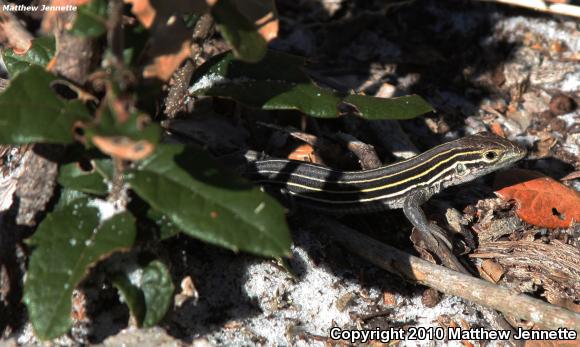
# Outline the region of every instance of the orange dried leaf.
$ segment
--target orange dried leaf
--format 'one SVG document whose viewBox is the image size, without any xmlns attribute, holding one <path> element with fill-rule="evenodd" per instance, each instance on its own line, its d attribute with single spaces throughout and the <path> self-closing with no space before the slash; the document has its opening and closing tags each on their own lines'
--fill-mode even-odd
<svg viewBox="0 0 580 347">
<path fill-rule="evenodd" d="M 497 135 L 502 137 L 506 137 L 505 133 L 503 129 L 499 123 L 494 121 L 493 123 L 492 121 L 490 128 L 491 132 Z"/>
<path fill-rule="evenodd" d="M 132 5 L 131 11 L 137 18 L 145 28 L 151 28 L 156 20 L 160 23 L 169 18 L 170 15 L 174 13 L 203 13 L 208 11 L 209 7 L 205 0 L 168 0 L 162 1 L 140 0 L 124 0 L 125 3 Z"/>
<path fill-rule="evenodd" d="M 492 260 L 488 259 L 487 259 L 482 262 L 481 269 L 480 269 L 483 276 L 486 276 L 490 281 L 494 283 L 498 283 L 501 278 L 504 274 L 505 272 L 502 266 Z"/>
<path fill-rule="evenodd" d="M 395 293 L 384 291 L 383 294 L 383 304 L 389 306 L 396 306 L 397 304 L 397 298 Z"/>
<path fill-rule="evenodd" d="M 151 4 L 148 0 L 125 0 L 125 3 L 132 4 L 131 11 L 139 21 L 146 29 L 151 27 L 156 16 L 157 11 Z"/>
<path fill-rule="evenodd" d="M 190 56 L 191 50 L 191 29 L 187 28 L 182 18 L 178 14 L 190 13 L 203 14 L 209 10 L 209 6 L 205 0 L 171 0 L 163 1 L 141 0 L 123 0 L 131 6 L 131 11 L 143 25 L 151 31 L 151 36 L 145 56 L 148 63 L 143 70 L 143 78 L 156 78 L 167 81 L 186 58 Z"/>
<path fill-rule="evenodd" d="M 266 42 L 269 42 L 278 36 L 279 24 L 279 19 L 274 0 L 235 0 L 233 1 L 238 9 L 250 22 L 254 23 L 260 35 L 264 38 Z M 207 2 L 211 5 L 210 1 Z"/>
<path fill-rule="evenodd" d="M 276 38 L 278 34 L 279 28 L 279 20 L 274 16 L 276 15 L 272 12 L 265 16 L 259 19 L 255 24 L 259 27 L 258 31 L 263 38 L 268 42 Z"/>
<path fill-rule="evenodd" d="M 307 144 L 303 144 L 295 149 L 288 155 L 288 159 L 308 162 L 315 163 L 320 163 L 320 161 L 315 153 L 314 149 L 311 145 Z"/>
<path fill-rule="evenodd" d="M 519 217 L 526 222 L 533 225 L 550 228 L 566 228 L 570 226 L 573 221 L 580 221 L 580 193 L 556 181 L 537 172 L 533 171 L 518 169 L 513 169 L 505 172 L 496 176 L 496 187 L 501 188 L 496 190 L 496 195 L 505 200 L 516 200 L 518 208 L 516 212 Z"/>
<path fill-rule="evenodd" d="M 171 77 L 173 73 L 190 54 L 191 41 L 187 40 L 181 43 L 182 44 L 178 52 L 160 55 L 156 56 L 153 60 L 153 62 L 145 67 L 143 73 L 143 77 L 148 78 L 152 78 L 156 77 L 166 82 Z"/>
<path fill-rule="evenodd" d="M 141 160 L 153 153 L 155 146 L 147 140 L 141 140 L 135 141 L 129 138 L 121 136 L 106 137 L 102 136 L 93 136 L 92 141 L 95 146 L 104 153 L 116 158 L 127 160 Z"/>
</svg>

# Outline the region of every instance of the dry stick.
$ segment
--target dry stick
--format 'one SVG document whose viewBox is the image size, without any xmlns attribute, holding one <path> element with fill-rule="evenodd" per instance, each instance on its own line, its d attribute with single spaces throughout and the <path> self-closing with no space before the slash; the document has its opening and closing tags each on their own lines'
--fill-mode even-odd
<svg viewBox="0 0 580 347">
<path fill-rule="evenodd" d="M 283 127 L 274 124 L 257 121 L 257 124 L 265 127 L 277 130 L 281 132 L 287 133 L 287 134 L 312 146 L 316 146 L 318 142 L 319 143 L 324 140 L 315 135 L 314 135 L 300 131 L 295 128 L 291 126 L 287 126 Z"/>
<path fill-rule="evenodd" d="M 361 168 L 365 170 L 370 169 L 374 169 L 382 166 L 382 163 L 379 158 L 373 146 L 365 143 L 359 140 L 355 137 L 349 134 L 340 132 L 335 135 L 335 137 L 346 144 L 347 148 L 356 155 L 360 162 Z"/>
<path fill-rule="evenodd" d="M 580 315 L 508 289 L 428 262 L 372 239 L 329 218 L 318 217 L 313 223 L 316 227 L 327 231 L 328 236 L 350 251 L 379 267 L 404 278 L 435 289 L 444 293 L 457 296 L 481 305 L 497 310 L 520 319 L 526 320 L 548 329 L 566 328 L 580 331 Z"/>
<path fill-rule="evenodd" d="M 576 17 L 580 18 L 580 7 L 575 5 L 555 3 L 553 4 L 549 4 L 545 1 L 541 0 L 484 0 L 484 1 L 501 3 L 506 4 L 527 8 L 547 13 L 554 14 Z"/>
<path fill-rule="evenodd" d="M 363 169 L 373 169 L 382 166 L 382 164 L 373 146 L 365 143 L 359 140 L 355 137 L 349 134 L 343 133 L 336 133 L 335 138 L 345 143 L 348 149 L 356 155 L 360 162 Z M 291 136 L 307 143 L 311 145 L 320 147 L 325 140 L 318 136 L 299 131 L 292 127 L 282 127 L 272 124 L 257 121 L 257 123 L 263 126 L 278 130 L 287 133 Z"/>
</svg>

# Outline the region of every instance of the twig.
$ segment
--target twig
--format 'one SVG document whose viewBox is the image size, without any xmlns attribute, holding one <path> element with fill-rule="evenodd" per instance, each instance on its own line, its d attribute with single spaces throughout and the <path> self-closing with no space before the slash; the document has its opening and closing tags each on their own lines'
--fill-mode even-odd
<svg viewBox="0 0 580 347">
<path fill-rule="evenodd" d="M 123 60 L 124 38 L 122 25 L 123 9 L 123 2 L 120 0 L 113 0 L 109 2 L 109 7 L 107 25 L 107 44 L 112 54 L 109 57 L 114 68 L 122 72 Z M 118 79 L 119 84 L 122 88 L 126 88 L 125 82 L 122 76 L 113 75 L 113 77 Z"/>
<path fill-rule="evenodd" d="M 430 287 L 447 294 L 454 295 L 484 306 L 497 310 L 520 319 L 527 320 L 547 329 L 566 328 L 580 330 L 580 315 L 508 289 L 428 262 L 389 246 L 378 242 L 343 225 L 332 219 L 320 216 L 312 223 L 316 227 L 327 231 L 328 236 L 350 251 L 378 266 L 405 279 Z"/>
<path fill-rule="evenodd" d="M 364 322 L 380 317 L 389 316 L 393 314 L 394 309 L 392 308 L 388 308 L 388 309 L 377 312 L 364 315 L 357 315 L 356 318 L 357 318 Z"/>
<path fill-rule="evenodd" d="M 295 128 L 291 126 L 287 126 L 283 127 L 274 124 L 257 121 L 256 123 L 259 125 L 286 133 L 291 136 L 295 138 L 311 145 L 312 146 L 319 146 L 324 140 L 318 136 L 307 133 L 300 131 Z"/>
<path fill-rule="evenodd" d="M 31 47 L 33 36 L 22 26 L 18 20 L 18 18 L 8 11 L 0 11 L 0 44 L 7 48 L 12 48 L 16 54 L 23 54 Z M 6 5 L 6 1 L 0 0 L 0 7 L 4 7 Z"/>
<path fill-rule="evenodd" d="M 574 5 L 557 3 L 549 4 L 545 1 L 541 0 L 483 0 L 483 1 L 500 3 L 527 8 L 542 12 L 553 14 L 563 15 L 580 18 L 580 7 Z"/>
<path fill-rule="evenodd" d="M 345 143 L 347 147 L 350 151 L 356 155 L 360 162 L 362 169 L 374 169 L 383 165 L 379 158 L 373 146 L 365 143 L 359 140 L 353 136 L 349 134 L 340 132 L 335 135 L 335 137 Z"/>
</svg>

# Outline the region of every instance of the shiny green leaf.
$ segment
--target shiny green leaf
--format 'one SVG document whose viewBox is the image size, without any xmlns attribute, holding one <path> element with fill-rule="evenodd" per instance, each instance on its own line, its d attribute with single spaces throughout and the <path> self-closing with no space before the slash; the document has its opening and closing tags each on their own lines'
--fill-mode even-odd
<svg viewBox="0 0 580 347">
<path fill-rule="evenodd" d="M 132 284 L 129 278 L 124 274 L 117 274 L 113 276 L 112 281 L 113 285 L 117 288 L 123 300 L 127 305 L 131 314 L 139 326 L 142 324 L 146 309 L 145 304 L 144 295 L 142 291 L 136 286 Z M 142 271 L 141 269 L 136 271 Z"/>
<path fill-rule="evenodd" d="M 119 106 L 120 102 L 117 95 L 111 90 L 105 98 L 104 103 L 98 111 L 98 121 L 85 129 L 87 138 L 97 135 L 107 137 L 111 137 L 120 136 L 127 137 L 133 140 L 146 140 L 154 144 L 158 142 L 161 136 L 161 127 L 156 123 L 151 123 L 148 115 L 140 113 L 136 111 L 131 112 L 127 115 L 119 115 L 115 110 L 115 106 Z M 127 117 L 122 122 L 118 120 Z"/>
<path fill-rule="evenodd" d="M 7 90 L 0 94 L 0 109 L 2 113 L 0 120 L 0 144 L 25 144 L 38 142 L 51 143 L 73 143 L 73 124 L 80 120 L 86 121 L 91 119 L 84 105 L 78 100 L 67 101 L 61 98 L 51 89 L 50 84 L 58 78 L 45 71 L 41 67 L 33 65 L 27 70 L 16 77 L 10 84 Z"/>
<path fill-rule="evenodd" d="M 435 111 L 431 105 L 427 103 L 424 99 L 416 95 L 411 95 L 393 98 L 381 98 L 362 95 L 349 95 L 344 98 L 344 102 L 354 106 L 359 115 L 366 119 L 374 120 L 387 119 L 409 119 L 414 118 L 422 114 Z"/>
<path fill-rule="evenodd" d="M 20 73 L 24 71 L 32 65 L 37 65 L 43 67 L 45 67 L 54 55 L 55 49 L 55 41 L 54 37 L 44 36 L 33 39 L 31 48 L 24 54 L 22 55 L 15 54 L 12 49 L 7 49 L 3 51 L 3 58 L 8 72 L 13 79 Z"/>
<path fill-rule="evenodd" d="M 208 88 L 198 89 L 193 93 L 197 95 L 220 96 L 226 96 L 237 100 L 249 106 L 260 108 L 267 110 L 297 110 L 315 117 L 326 118 L 336 118 L 339 114 L 339 106 L 342 100 L 337 94 L 330 90 L 321 88 L 311 84 L 296 84 L 291 82 L 279 81 L 261 81 L 240 79 L 214 84 Z"/>
<path fill-rule="evenodd" d="M 192 79 L 193 83 L 189 90 L 192 95 L 201 95 L 232 98 L 248 106 L 269 110 L 296 110 L 314 117 L 325 118 L 334 118 L 340 116 L 348 105 L 358 115 L 369 120 L 392 119 L 409 119 L 434 110 L 422 97 L 414 95 L 388 99 L 359 95 L 350 95 L 317 86 L 303 70 L 303 60 L 297 57 L 273 51 L 269 51 L 263 60 L 258 63 L 248 63 L 235 60 L 231 53 L 222 54 L 209 61 L 197 70 Z"/>
<path fill-rule="evenodd" d="M 310 83 L 311 80 L 303 69 L 305 60 L 301 57 L 277 51 L 269 50 L 262 60 L 258 63 L 251 63 L 242 61 L 235 58 L 231 51 L 213 57 L 197 69 L 192 78 L 193 81 L 202 81 L 205 76 L 206 80 L 212 77 L 222 77 L 230 80 L 247 78 L 254 80 L 271 80 L 298 83 Z"/>
<path fill-rule="evenodd" d="M 126 179 L 136 193 L 154 208 L 166 215 L 178 227 L 185 233 L 211 243 L 235 250 L 242 250 L 266 256 L 288 255 L 290 244 L 290 239 L 283 208 L 271 197 L 253 186 L 238 178 L 222 172 L 211 159 L 203 151 L 178 145 L 159 145 L 155 153 L 140 163 L 128 173 Z"/>
<path fill-rule="evenodd" d="M 174 287 L 172 281 L 171 275 L 166 267 L 161 261 L 156 260 L 151 262 L 146 266 L 142 268 L 131 269 L 130 274 L 119 274 L 114 276 L 113 283 L 119 290 L 137 323 L 138 326 L 146 327 L 150 327 L 154 326 L 164 317 L 172 302 L 173 298 Z"/>
<path fill-rule="evenodd" d="M 171 275 L 165 265 L 159 261 L 153 261 L 144 268 L 140 287 L 144 294 L 146 310 L 142 325 L 145 327 L 151 327 L 157 324 L 165 315 L 172 302 L 173 298 L 174 287 L 172 282 Z"/>
<path fill-rule="evenodd" d="M 76 19 L 72 28 L 71 32 L 76 35 L 88 37 L 97 37 L 105 33 L 107 28 L 108 2 L 107 0 L 92 0 L 86 4 L 78 6 Z"/>
<path fill-rule="evenodd" d="M 249 62 L 256 62 L 263 58 L 267 49 L 267 44 L 264 38 L 258 32 L 254 24 L 244 17 L 233 1 L 229 0 L 221 0 L 212 6 L 211 13 L 216 23 L 218 28 L 222 35 L 232 47 L 236 58 Z"/>
<path fill-rule="evenodd" d="M 58 183 L 67 188 L 91 194 L 104 195 L 108 193 L 108 188 L 102 174 L 94 169 L 88 171 L 81 169 L 78 163 L 70 163 L 61 166 L 59 170 Z"/>
<path fill-rule="evenodd" d="M 92 201 L 82 198 L 73 201 L 48 214 L 28 242 L 33 248 L 24 290 L 24 299 L 36 336 L 43 340 L 55 338 L 67 332 L 71 325 L 71 296 L 74 289 L 87 273 L 90 267 L 100 260 L 113 252 L 131 247 L 134 241 L 136 231 L 134 218 L 127 212 L 120 212 L 103 221 L 98 208 L 94 207 Z"/>
<path fill-rule="evenodd" d="M 175 236 L 181 232 L 181 229 L 174 224 L 166 215 L 162 213 L 158 210 L 151 208 L 147 209 L 147 218 L 154 222 L 158 229 L 158 237 L 161 241 Z"/>
</svg>

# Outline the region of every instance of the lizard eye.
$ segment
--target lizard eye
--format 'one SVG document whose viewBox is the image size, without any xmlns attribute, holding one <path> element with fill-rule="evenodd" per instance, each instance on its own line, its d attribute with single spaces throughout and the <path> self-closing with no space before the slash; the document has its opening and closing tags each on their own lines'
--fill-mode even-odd
<svg viewBox="0 0 580 347">
<path fill-rule="evenodd" d="M 489 161 L 493 161 L 493 160 L 497 159 L 498 155 L 495 151 L 488 151 L 484 153 L 484 158 Z"/>
</svg>

